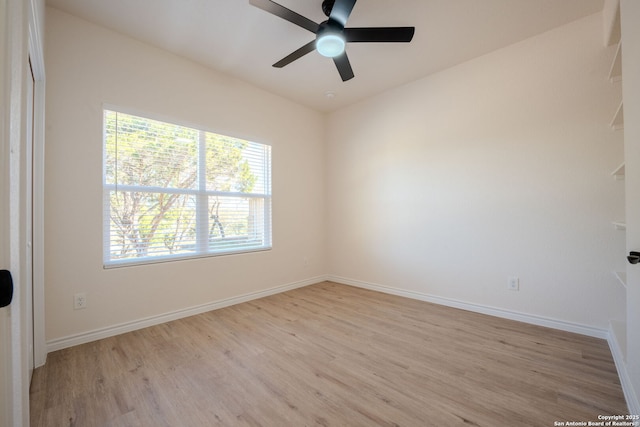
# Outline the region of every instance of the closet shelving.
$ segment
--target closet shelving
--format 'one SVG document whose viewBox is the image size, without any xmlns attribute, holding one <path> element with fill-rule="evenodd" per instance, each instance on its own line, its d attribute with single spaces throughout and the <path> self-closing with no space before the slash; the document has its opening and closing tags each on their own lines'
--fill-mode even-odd
<svg viewBox="0 0 640 427">
<path fill-rule="evenodd" d="M 616 179 L 614 180 L 624 180 L 625 174 L 625 164 L 624 162 L 610 174 Z"/>
<path fill-rule="evenodd" d="M 621 101 L 612 119 L 610 124 L 611 128 L 615 131 L 622 130 L 624 129 L 624 115 L 623 102 Z"/>
<path fill-rule="evenodd" d="M 627 285 L 627 277 L 626 272 L 618 271 L 617 270 L 614 274 L 617 279 L 622 286 L 626 289 Z"/>
<path fill-rule="evenodd" d="M 622 62 L 621 47 L 622 45 L 620 41 L 618 41 L 616 52 L 611 66 L 609 74 L 609 78 L 611 83 L 620 82 L 622 79 Z"/>
<path fill-rule="evenodd" d="M 621 231 L 625 231 L 626 229 L 626 223 L 624 222 L 616 221 L 612 222 L 612 223 L 615 229 Z"/>
<path fill-rule="evenodd" d="M 603 12 L 605 25 L 605 40 L 607 46 L 617 46 L 613 57 L 608 76 L 609 80 L 612 84 L 619 84 L 622 80 L 622 45 L 620 25 L 619 1 L 613 0 L 608 2 L 607 6 Z M 613 131 L 624 131 L 624 109 L 622 98 L 610 122 L 610 126 Z M 624 180 L 625 174 L 625 164 L 623 160 L 620 164 L 611 174 L 615 180 Z M 622 221 L 615 221 L 612 223 L 615 229 L 622 231 L 626 230 L 626 224 L 624 220 Z"/>
<path fill-rule="evenodd" d="M 606 46 L 615 46 L 615 53 L 612 60 L 609 71 L 608 78 L 613 87 L 621 84 L 622 80 L 622 46 L 620 22 L 620 9 L 619 0 L 606 0 L 603 11 L 605 43 Z M 620 320 L 611 320 L 610 325 L 614 341 L 616 342 L 626 360 L 627 342 L 626 336 L 627 334 L 626 315 L 622 315 Z M 622 145 L 624 142 L 624 107 L 622 97 L 609 123 L 612 131 L 620 134 L 615 139 L 619 139 Z M 613 271 L 616 281 L 620 286 L 626 298 L 627 280 L 626 271 Z M 625 179 L 625 162 L 622 158 L 619 166 L 610 173 L 615 180 L 621 181 Z M 626 224 L 624 220 L 611 222 L 615 229 L 625 232 L 626 228 Z"/>
</svg>

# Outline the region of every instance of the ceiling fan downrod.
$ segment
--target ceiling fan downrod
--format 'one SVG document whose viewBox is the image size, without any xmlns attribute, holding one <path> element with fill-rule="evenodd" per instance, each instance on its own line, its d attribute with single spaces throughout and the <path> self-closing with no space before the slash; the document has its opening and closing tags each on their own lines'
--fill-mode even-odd
<svg viewBox="0 0 640 427">
<path fill-rule="evenodd" d="M 322 7 L 323 12 L 328 18 L 330 15 L 332 10 L 335 3 L 335 0 L 323 0 Z"/>
</svg>

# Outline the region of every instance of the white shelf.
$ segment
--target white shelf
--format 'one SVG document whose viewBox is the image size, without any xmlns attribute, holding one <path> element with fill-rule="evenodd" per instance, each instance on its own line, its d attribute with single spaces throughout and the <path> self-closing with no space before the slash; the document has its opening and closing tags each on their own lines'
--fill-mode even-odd
<svg viewBox="0 0 640 427">
<path fill-rule="evenodd" d="M 624 122 L 623 103 L 621 102 L 610 124 L 611 128 L 614 130 L 622 130 L 624 126 Z"/>
<path fill-rule="evenodd" d="M 610 46 L 619 42 L 621 38 L 620 17 L 620 9 L 619 0 L 605 0 L 602 12 L 604 27 L 604 42 L 605 46 Z"/>
<path fill-rule="evenodd" d="M 622 285 L 626 290 L 627 284 L 627 276 L 626 272 L 622 272 L 617 271 L 615 272 L 614 273 L 615 276 Z"/>
<path fill-rule="evenodd" d="M 620 166 L 611 173 L 615 180 L 624 180 L 625 176 L 625 163 L 623 162 Z"/>
<path fill-rule="evenodd" d="M 620 41 L 617 46 L 616 52 L 611 66 L 609 74 L 609 78 L 611 82 L 620 82 L 622 79 L 622 64 L 621 45 Z"/>
<path fill-rule="evenodd" d="M 616 230 L 620 230 L 622 231 L 626 230 L 626 223 L 624 222 L 612 222 L 613 225 Z"/>
</svg>

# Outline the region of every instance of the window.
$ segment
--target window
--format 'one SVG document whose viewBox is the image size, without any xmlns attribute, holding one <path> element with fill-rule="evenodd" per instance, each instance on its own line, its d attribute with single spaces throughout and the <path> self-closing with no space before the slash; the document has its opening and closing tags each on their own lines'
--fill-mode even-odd
<svg viewBox="0 0 640 427">
<path fill-rule="evenodd" d="M 104 110 L 104 267 L 271 249 L 271 150 L 270 146 L 111 110 Z"/>
</svg>

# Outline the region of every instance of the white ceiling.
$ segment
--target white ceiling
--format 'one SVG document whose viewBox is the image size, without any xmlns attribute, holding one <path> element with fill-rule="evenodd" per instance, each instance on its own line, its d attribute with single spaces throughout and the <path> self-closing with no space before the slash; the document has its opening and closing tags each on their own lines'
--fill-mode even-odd
<svg viewBox="0 0 640 427">
<path fill-rule="evenodd" d="M 416 26 L 414 40 L 408 44 L 393 43 L 349 44 L 347 50 L 355 75 L 353 80 L 342 82 L 332 60 L 313 52 L 281 69 L 272 68 L 272 64 L 313 39 L 314 34 L 250 5 L 248 0 L 46 0 L 48 5 L 190 59 L 320 111 L 331 111 L 383 91 L 409 82 L 602 10 L 604 0 L 360 0 L 355 6 L 346 27 L 379 26 Z M 275 0 L 280 4 L 319 23 L 327 19 L 321 11 L 322 0 Z M 327 91 L 336 95 L 332 98 L 326 97 Z"/>
</svg>

